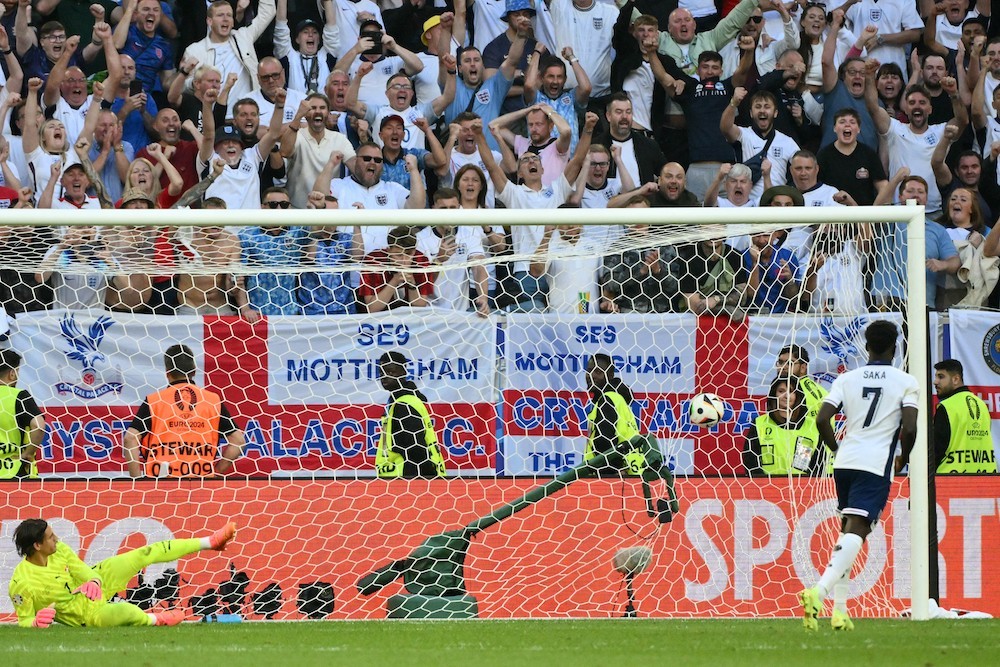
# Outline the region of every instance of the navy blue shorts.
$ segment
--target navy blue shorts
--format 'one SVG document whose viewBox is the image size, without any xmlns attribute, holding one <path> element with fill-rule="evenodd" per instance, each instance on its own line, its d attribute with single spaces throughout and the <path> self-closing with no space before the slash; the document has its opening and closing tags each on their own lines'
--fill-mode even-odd
<svg viewBox="0 0 1000 667">
<path fill-rule="evenodd" d="M 837 491 L 839 512 L 843 515 L 851 515 L 863 517 L 873 524 L 877 521 L 887 502 L 891 484 L 890 480 L 882 476 L 865 471 L 849 469 L 834 469 L 834 477 Z"/>
</svg>

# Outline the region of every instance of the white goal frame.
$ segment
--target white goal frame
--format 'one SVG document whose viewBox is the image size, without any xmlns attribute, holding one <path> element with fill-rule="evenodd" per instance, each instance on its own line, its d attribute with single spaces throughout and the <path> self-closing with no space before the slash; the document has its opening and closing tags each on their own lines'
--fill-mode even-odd
<svg viewBox="0 0 1000 667">
<path fill-rule="evenodd" d="M 907 225 L 907 288 L 908 372 L 917 379 L 919 415 L 926 416 L 928 409 L 927 322 L 925 272 L 925 209 L 911 201 L 905 206 L 865 207 L 673 208 L 627 209 L 551 209 L 540 210 L 506 209 L 479 210 L 472 214 L 466 210 L 398 210 L 389 215 L 373 210 L 282 210 L 279 216 L 269 209 L 231 211 L 176 209 L 151 211 L 86 209 L 64 214 L 48 209 L 8 209 L 3 212 L 0 224 L 11 226 L 107 226 L 152 225 L 166 227 L 220 226 L 351 225 L 378 226 L 453 224 L 511 225 L 564 224 L 598 225 L 646 223 L 652 225 L 714 225 L 737 224 L 777 228 L 795 223 L 826 224 L 870 222 L 901 222 Z M 909 462 L 911 614 L 913 620 L 928 620 L 929 580 L 928 434 L 926 427 L 918 426 L 915 445 Z M 920 425 L 928 423 L 921 417 Z"/>
</svg>

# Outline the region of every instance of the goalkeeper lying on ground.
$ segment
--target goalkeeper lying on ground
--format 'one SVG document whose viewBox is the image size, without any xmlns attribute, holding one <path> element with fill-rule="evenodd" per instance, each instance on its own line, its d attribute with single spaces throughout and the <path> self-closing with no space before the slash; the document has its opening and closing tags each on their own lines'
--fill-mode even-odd
<svg viewBox="0 0 1000 667">
<path fill-rule="evenodd" d="M 44 628 L 55 622 L 70 626 L 111 627 L 122 626 L 175 625 L 184 620 L 185 614 L 181 609 L 149 613 L 130 603 L 109 601 L 116 593 L 125 590 L 131 579 L 140 571 L 151 564 L 174 561 L 185 555 L 208 549 L 222 551 L 235 536 L 236 524 L 229 523 L 209 537 L 162 541 L 105 559 L 91 569 L 65 544 L 60 542 L 44 519 L 28 519 L 19 524 L 14 533 L 15 549 L 25 558 L 15 567 L 9 587 L 9 592 L 20 626 Z"/>
</svg>

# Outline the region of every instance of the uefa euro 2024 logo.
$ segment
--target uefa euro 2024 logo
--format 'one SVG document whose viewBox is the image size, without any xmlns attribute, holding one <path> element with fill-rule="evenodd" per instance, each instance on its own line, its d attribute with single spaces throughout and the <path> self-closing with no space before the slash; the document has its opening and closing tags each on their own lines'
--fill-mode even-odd
<svg viewBox="0 0 1000 667">
<path fill-rule="evenodd" d="M 62 368 L 60 374 L 61 381 L 56 384 L 56 390 L 61 394 L 71 393 L 81 398 L 92 399 L 111 393 L 120 394 L 123 386 L 123 379 L 121 370 L 113 365 L 108 358 L 99 348 L 107 332 L 115 323 L 111 317 L 103 316 L 96 319 L 84 333 L 77 323 L 74 315 L 65 315 L 60 321 L 60 332 L 68 347 L 64 352 L 69 363 Z M 74 368 L 78 364 L 81 370 Z"/>
</svg>

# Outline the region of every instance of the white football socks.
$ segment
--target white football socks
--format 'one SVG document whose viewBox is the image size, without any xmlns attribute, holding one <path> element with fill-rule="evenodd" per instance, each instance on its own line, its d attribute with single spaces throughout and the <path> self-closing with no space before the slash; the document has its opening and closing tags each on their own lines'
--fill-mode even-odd
<svg viewBox="0 0 1000 667">
<path fill-rule="evenodd" d="M 860 536 L 852 533 L 844 533 L 839 538 L 833 551 L 830 562 L 819 581 L 817 588 L 821 599 L 825 598 L 834 588 L 835 584 L 845 575 L 849 576 L 853 564 L 864 542 Z"/>
<path fill-rule="evenodd" d="M 848 571 L 834 584 L 833 593 L 834 609 L 847 614 L 847 600 L 849 592 L 850 571 Z"/>
</svg>

